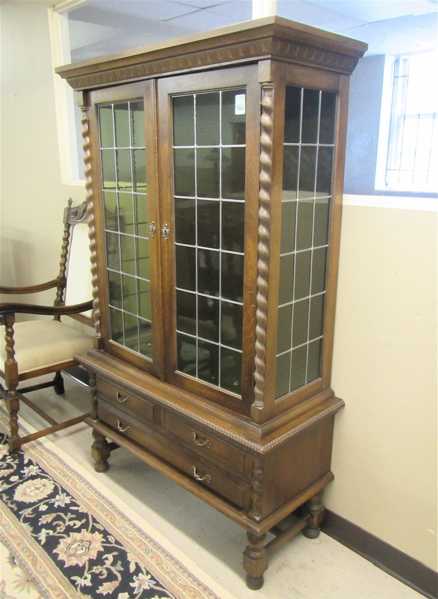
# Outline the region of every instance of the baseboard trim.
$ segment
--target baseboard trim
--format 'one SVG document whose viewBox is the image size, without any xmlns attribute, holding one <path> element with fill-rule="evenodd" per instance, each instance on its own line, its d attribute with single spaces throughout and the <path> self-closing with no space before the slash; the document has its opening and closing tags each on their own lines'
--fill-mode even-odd
<svg viewBox="0 0 438 599">
<path fill-rule="evenodd" d="M 362 556 L 386 572 L 423 595 L 431 599 L 436 599 L 438 595 L 438 573 L 406 554 L 361 528 L 355 524 L 327 509 L 322 529 L 325 533 Z"/>
</svg>

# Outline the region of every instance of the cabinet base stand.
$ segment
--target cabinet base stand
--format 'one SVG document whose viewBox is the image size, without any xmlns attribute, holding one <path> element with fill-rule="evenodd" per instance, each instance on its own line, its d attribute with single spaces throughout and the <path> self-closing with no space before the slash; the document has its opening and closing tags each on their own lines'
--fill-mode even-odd
<svg viewBox="0 0 438 599">
<path fill-rule="evenodd" d="M 320 528 L 324 514 L 324 508 L 322 502 L 322 490 L 314 495 L 310 499 L 269 529 L 262 519 L 250 529 L 246 528 L 249 522 L 237 522 L 246 529 L 248 544 L 243 553 L 243 566 L 246 573 L 246 586 L 252 590 L 258 590 L 262 588 L 264 583 L 264 574 L 268 567 L 269 561 L 274 551 L 293 539 L 301 533 L 309 539 L 316 539 L 320 533 Z M 94 428 L 93 435 L 92 455 L 94 462 L 94 467 L 97 472 L 106 472 L 110 466 L 108 461 L 112 451 L 124 444 L 113 441 L 108 441 L 106 436 Z M 267 533 L 274 537 L 266 543 Z M 272 521 L 272 515 L 265 520 Z"/>
</svg>

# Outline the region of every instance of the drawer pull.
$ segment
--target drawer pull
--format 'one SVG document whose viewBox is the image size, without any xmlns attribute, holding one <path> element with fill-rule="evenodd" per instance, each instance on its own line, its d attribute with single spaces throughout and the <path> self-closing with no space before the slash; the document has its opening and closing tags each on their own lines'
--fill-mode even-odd
<svg viewBox="0 0 438 599">
<path fill-rule="evenodd" d="M 129 397 L 128 395 L 123 395 L 119 392 L 117 390 L 117 396 L 116 396 L 118 404 L 123 404 L 127 402 Z"/>
<path fill-rule="evenodd" d="M 118 418 L 117 421 L 117 427 L 118 431 L 123 433 L 127 432 L 130 428 L 129 426 L 124 426 Z"/>
<path fill-rule="evenodd" d="M 194 444 L 199 447 L 210 447 L 211 445 L 210 441 L 207 438 L 199 436 L 197 432 L 193 431 L 192 434 L 192 439 Z"/>
<path fill-rule="evenodd" d="M 211 482 L 211 476 L 210 474 L 200 475 L 197 471 L 196 466 L 193 466 L 193 475 L 195 479 L 196 480 L 200 482 L 204 482 L 208 484 Z"/>
</svg>

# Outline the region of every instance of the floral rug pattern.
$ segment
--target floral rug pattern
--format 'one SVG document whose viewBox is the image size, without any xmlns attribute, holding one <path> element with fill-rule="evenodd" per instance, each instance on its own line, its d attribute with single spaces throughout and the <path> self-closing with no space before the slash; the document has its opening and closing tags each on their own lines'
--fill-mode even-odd
<svg viewBox="0 0 438 599">
<path fill-rule="evenodd" d="M 89 597 L 107 599 L 175 599 L 215 597 L 207 588 L 185 571 L 179 562 L 172 563 L 172 557 L 166 562 L 167 555 L 164 551 L 152 557 L 158 563 L 165 564 L 161 571 L 169 571 L 174 576 L 165 579 L 176 583 L 176 590 L 171 584 L 172 592 L 138 559 L 139 554 L 135 555 L 90 512 L 88 504 L 84 505 L 50 474 L 24 451 L 14 455 L 8 452 L 5 435 L 0 432 L 0 510 L 4 510 L 1 520 L 0 540 L 2 542 L 4 523 L 12 522 L 11 526 L 21 534 L 25 533 L 40 548 L 55 576 L 67 579 L 67 586 L 71 586 L 71 592 L 63 590 L 57 597 Z M 11 541 L 9 545 L 11 552 L 5 559 L 5 547 L 0 544 L 0 559 L 4 564 L 7 560 L 10 570 L 9 587 L 18 591 L 20 586 L 23 593 L 17 596 L 41 597 L 31 575 L 32 569 L 30 563 L 27 573 L 23 562 L 18 562 L 22 548 L 13 546 L 17 541 Z M 9 599 L 13 596 L 0 575 L 0 598 Z M 180 577 L 184 584 L 177 584 Z M 11 522 L 11 513 L 15 518 Z M 15 571 L 15 580 L 11 577 Z"/>
</svg>

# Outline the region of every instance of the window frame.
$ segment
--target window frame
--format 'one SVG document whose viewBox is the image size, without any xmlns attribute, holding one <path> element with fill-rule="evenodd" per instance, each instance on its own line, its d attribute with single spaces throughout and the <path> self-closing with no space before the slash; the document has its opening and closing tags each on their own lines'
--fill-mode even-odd
<svg viewBox="0 0 438 599">
<path fill-rule="evenodd" d="M 58 149 L 58 157 L 60 169 L 61 182 L 65 185 L 74 186 L 85 188 L 85 179 L 80 158 L 82 151 L 80 146 L 81 140 L 78 132 L 74 92 L 67 82 L 57 75 L 55 71 L 56 67 L 71 63 L 70 41 L 68 15 L 71 10 L 84 3 L 84 0 L 73 0 L 48 8 L 48 19 L 52 66 Z"/>
<path fill-rule="evenodd" d="M 407 52 L 394 55 L 386 55 L 385 60 L 383 78 L 380 113 L 378 133 L 378 141 L 374 188 L 377 191 L 391 193 L 396 193 L 416 195 L 421 194 L 436 194 L 438 189 L 434 188 L 432 184 L 423 184 L 413 183 L 409 185 L 402 183 L 397 184 L 393 183 L 387 184 L 387 171 L 388 159 L 390 151 L 391 135 L 391 129 L 393 118 L 394 70 L 397 61 L 404 57 L 413 56 L 418 53 Z"/>
</svg>

